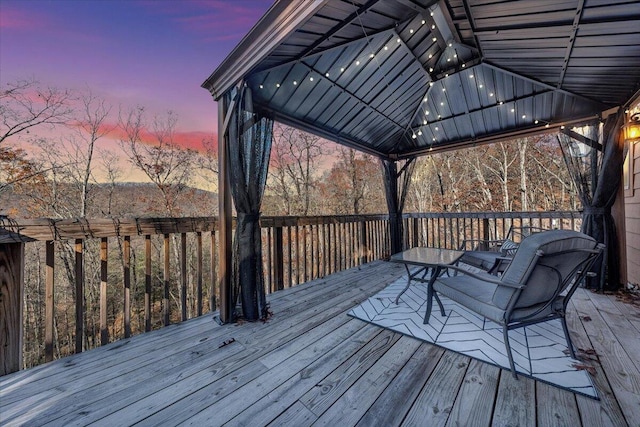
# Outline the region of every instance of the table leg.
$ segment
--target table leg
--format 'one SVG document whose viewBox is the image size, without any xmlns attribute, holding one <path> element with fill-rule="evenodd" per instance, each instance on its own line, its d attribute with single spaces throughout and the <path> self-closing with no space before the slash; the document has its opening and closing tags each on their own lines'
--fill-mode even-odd
<svg viewBox="0 0 640 427">
<path fill-rule="evenodd" d="M 418 270 L 413 274 L 411 274 L 410 269 L 408 264 L 404 264 L 408 277 L 407 282 L 405 286 L 402 291 L 398 294 L 395 300 L 395 304 L 397 305 L 401 296 L 409 287 L 412 280 L 422 272 L 424 272 L 423 277 L 426 276 L 426 272 L 429 268 L 422 268 Z"/>
<path fill-rule="evenodd" d="M 442 267 L 438 265 L 432 269 L 432 275 L 428 283 L 427 294 L 427 306 L 423 324 L 428 324 L 431 315 L 432 307 L 432 301 L 434 297 L 439 306 L 442 317 L 446 317 L 445 311 L 442 303 L 437 294 L 433 289 L 433 285 L 436 279 L 441 273 Z"/>
</svg>

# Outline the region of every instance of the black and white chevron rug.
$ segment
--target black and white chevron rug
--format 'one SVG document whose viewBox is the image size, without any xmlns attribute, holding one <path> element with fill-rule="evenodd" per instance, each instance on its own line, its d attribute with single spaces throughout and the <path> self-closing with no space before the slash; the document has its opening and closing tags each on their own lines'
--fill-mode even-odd
<svg viewBox="0 0 640 427">
<path fill-rule="evenodd" d="M 349 311 L 349 315 L 367 322 L 407 335 L 503 368 L 510 369 L 500 325 L 485 319 L 450 300 L 445 297 L 441 297 L 447 316 L 442 317 L 435 301 L 429 325 L 422 324 L 426 306 L 427 284 L 413 282 L 396 305 L 395 298 L 406 284 L 406 275 L 380 292 Z M 510 331 L 509 336 L 517 373 L 599 400 L 594 383 L 586 370 L 577 368 L 583 367 L 582 363 L 565 354 L 566 344 L 560 321 L 555 320 Z"/>
</svg>

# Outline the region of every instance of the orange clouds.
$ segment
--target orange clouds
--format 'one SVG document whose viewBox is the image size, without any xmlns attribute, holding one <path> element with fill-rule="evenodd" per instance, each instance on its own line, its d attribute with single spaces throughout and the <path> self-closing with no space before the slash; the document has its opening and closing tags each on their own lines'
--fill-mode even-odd
<svg viewBox="0 0 640 427">
<path fill-rule="evenodd" d="M 194 150 L 200 152 L 205 152 L 207 145 L 217 151 L 217 135 L 215 132 L 193 131 L 175 131 L 172 138 L 172 142 L 176 145 L 182 148 Z M 101 126 L 100 133 L 106 132 L 105 137 L 118 141 L 127 139 L 126 133 L 122 128 L 111 123 L 106 123 Z M 157 138 L 155 133 L 151 130 L 144 128 L 139 133 L 140 142 L 150 145 L 157 145 Z"/>
</svg>

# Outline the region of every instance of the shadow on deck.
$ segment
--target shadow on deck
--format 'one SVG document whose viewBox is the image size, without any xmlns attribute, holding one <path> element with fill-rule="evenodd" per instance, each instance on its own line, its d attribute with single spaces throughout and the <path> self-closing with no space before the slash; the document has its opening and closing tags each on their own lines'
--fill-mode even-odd
<svg viewBox="0 0 640 427">
<path fill-rule="evenodd" d="M 210 314 L 0 378 L 0 423 L 4 425 L 134 425 L 293 425 L 387 426 L 402 425 L 640 425 L 640 310 L 611 296 L 597 295 L 580 288 L 572 300 L 569 322 L 576 347 L 595 350 L 600 360 L 584 361 L 595 369 L 595 381 L 602 400 L 597 401 L 526 378 L 515 381 L 507 371 L 357 320 L 346 315 L 348 310 L 404 274 L 404 266 L 377 261 L 270 295 L 273 317 L 270 321 L 219 326 Z"/>
</svg>

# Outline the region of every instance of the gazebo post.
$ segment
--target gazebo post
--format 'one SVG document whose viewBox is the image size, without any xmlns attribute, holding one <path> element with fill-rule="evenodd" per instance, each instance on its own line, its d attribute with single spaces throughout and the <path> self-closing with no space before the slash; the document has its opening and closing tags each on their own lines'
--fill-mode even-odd
<svg viewBox="0 0 640 427">
<path fill-rule="evenodd" d="M 389 228 L 391 247 L 391 254 L 400 253 L 403 249 L 403 220 L 402 215 L 407 192 L 411 177 L 415 164 L 415 158 L 409 158 L 398 172 L 397 161 L 383 159 L 382 162 L 385 184 L 385 192 L 389 215 Z M 401 180 L 397 179 L 402 176 Z"/>
<path fill-rule="evenodd" d="M 218 194 L 219 216 L 218 276 L 219 298 L 219 310 L 221 322 L 227 323 L 232 321 L 233 305 L 231 283 L 232 261 L 232 205 L 230 193 L 230 185 L 228 165 L 228 149 L 225 136 L 227 132 L 228 120 L 226 116 L 233 110 L 226 103 L 223 96 L 218 100 Z"/>
</svg>

